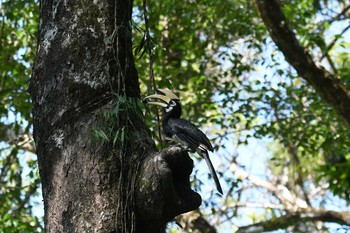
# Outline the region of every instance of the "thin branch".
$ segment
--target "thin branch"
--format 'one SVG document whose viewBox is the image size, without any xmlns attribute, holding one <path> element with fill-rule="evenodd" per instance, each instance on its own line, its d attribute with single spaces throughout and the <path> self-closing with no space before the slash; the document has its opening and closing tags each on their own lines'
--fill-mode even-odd
<svg viewBox="0 0 350 233">
<path fill-rule="evenodd" d="M 148 51 L 149 55 L 149 74 L 151 82 L 152 87 L 153 85 L 153 90 L 156 91 L 157 87 L 154 76 L 153 63 L 154 59 L 153 54 L 151 41 L 150 28 L 148 19 L 147 8 L 147 1 L 145 0 L 143 0 L 143 10 L 145 25 L 146 28 L 145 33 L 145 38 Z M 156 115 L 158 124 L 158 131 L 160 147 L 163 148 L 163 141 L 162 139 L 160 119 L 158 108 L 156 111 Z"/>
<path fill-rule="evenodd" d="M 349 9 L 350 11 L 350 5 L 346 7 L 341 11 L 341 12 L 331 19 L 329 20 L 328 21 L 329 24 L 333 23 L 335 21 L 342 19 L 341 17 L 346 14 Z"/>
<path fill-rule="evenodd" d="M 289 189 L 283 185 L 279 184 L 277 184 L 277 185 L 250 174 L 247 172 L 241 169 L 237 166 L 237 164 L 232 163 L 230 167 L 230 170 L 240 179 L 246 179 L 253 183 L 255 186 L 265 188 L 276 196 L 286 208 L 286 209 L 290 211 L 294 211 L 299 208 L 304 208 L 308 207 L 307 203 L 303 200 L 297 197 L 289 191 Z"/>
<path fill-rule="evenodd" d="M 286 140 L 288 144 L 288 153 L 291 157 L 291 158 L 296 165 L 297 174 L 298 176 L 296 180 L 296 182 L 300 187 L 304 196 L 305 201 L 309 207 L 310 205 L 311 207 L 311 203 L 308 196 L 304 186 L 304 179 L 301 168 L 300 163 L 300 159 L 299 159 L 297 151 L 298 145 L 300 142 L 294 142 L 294 144 L 288 139 L 290 138 L 286 138 Z M 279 127 L 282 128 L 281 123 L 282 122 L 279 116 L 277 107 L 273 105 L 271 105 L 274 111 L 274 115 L 277 120 L 278 121 L 276 121 Z M 303 135 L 301 138 L 302 138 L 305 136 Z M 292 124 L 292 122 L 289 123 Z M 292 126 L 289 127 L 292 128 Z"/>
<path fill-rule="evenodd" d="M 310 192 L 309 197 L 310 195 L 310 199 L 315 199 L 320 196 L 324 195 L 324 193 L 326 193 L 329 189 L 329 184 L 327 183 L 323 184 L 319 184 L 319 186 Z"/>
<path fill-rule="evenodd" d="M 2 165 L 0 171 L 0 186 L 1 186 L 7 182 L 5 179 L 6 175 L 7 175 L 11 165 L 15 162 L 13 162 L 14 160 L 14 155 L 12 154 L 10 154 L 3 160 Z"/>
<path fill-rule="evenodd" d="M 277 204 L 269 203 L 260 203 L 242 202 L 237 202 L 229 205 L 227 207 L 235 208 L 239 207 L 254 208 L 272 209 L 282 210 L 286 210 L 285 206 Z"/>
<path fill-rule="evenodd" d="M 333 61 L 329 55 L 330 54 L 326 53 L 327 62 L 329 63 L 330 67 L 334 74 L 335 75 L 339 74 L 338 73 L 336 66 L 335 66 Z"/>
<path fill-rule="evenodd" d="M 154 78 L 153 61 L 152 45 L 151 43 L 150 28 L 148 19 L 147 6 L 147 1 L 145 0 L 143 0 L 143 10 L 145 25 L 146 28 L 145 33 L 145 38 L 149 55 L 150 60 L 149 69 L 149 73 L 152 85 L 153 85 L 154 90 L 156 90 L 156 83 Z"/>
<path fill-rule="evenodd" d="M 12 215 L 16 214 L 18 212 L 25 206 L 25 204 L 29 203 L 29 201 L 30 199 L 37 190 L 38 186 L 38 184 L 34 183 L 32 183 L 29 187 L 28 191 L 26 192 L 25 196 L 17 206 L 11 212 Z"/>
<path fill-rule="evenodd" d="M 341 37 L 346 31 L 350 29 L 350 25 L 347 26 L 347 27 L 343 29 L 341 33 L 335 37 L 327 47 L 323 54 L 319 60 L 320 63 L 326 56 L 327 56 L 328 52 L 332 49 L 335 44 Z"/>
</svg>

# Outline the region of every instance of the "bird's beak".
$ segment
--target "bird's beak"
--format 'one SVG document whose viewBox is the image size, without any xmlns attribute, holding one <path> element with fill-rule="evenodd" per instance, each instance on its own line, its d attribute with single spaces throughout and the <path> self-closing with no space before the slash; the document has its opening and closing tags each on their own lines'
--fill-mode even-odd
<svg viewBox="0 0 350 233">
<path fill-rule="evenodd" d="M 163 95 L 157 94 L 152 94 L 154 95 L 150 95 L 144 98 L 145 99 L 143 100 L 148 102 L 146 103 L 155 105 L 163 107 L 166 108 L 171 99 L 168 97 Z M 162 101 L 165 101 L 163 102 L 149 102 L 148 100 L 151 99 L 158 99 Z"/>
<path fill-rule="evenodd" d="M 144 98 L 144 102 L 145 101 L 149 104 L 151 104 L 163 107 L 167 107 L 171 100 L 179 100 L 179 97 L 177 96 L 172 92 L 168 89 L 158 89 L 156 90 L 157 94 L 150 95 Z M 149 99 L 155 99 L 163 101 L 161 102 L 149 102 Z"/>
</svg>

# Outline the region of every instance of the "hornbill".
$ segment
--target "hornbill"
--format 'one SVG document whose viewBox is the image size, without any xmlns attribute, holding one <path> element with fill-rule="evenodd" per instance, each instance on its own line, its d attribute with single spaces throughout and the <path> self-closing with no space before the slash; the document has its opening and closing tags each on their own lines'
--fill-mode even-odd
<svg viewBox="0 0 350 233">
<path fill-rule="evenodd" d="M 223 194 L 221 186 L 219 180 L 209 157 L 208 151 L 213 152 L 213 148 L 209 140 L 204 133 L 195 126 L 195 125 L 188 121 L 183 119 L 180 119 L 182 110 L 179 98 L 174 93 L 167 89 L 157 89 L 157 94 L 150 95 L 144 98 L 144 101 L 150 104 L 160 106 L 164 108 L 164 116 L 162 124 L 164 133 L 166 137 L 170 138 L 177 142 L 181 143 L 184 148 L 192 153 L 196 152 L 203 158 L 204 158 L 214 179 L 216 187 L 219 193 Z M 156 99 L 162 102 L 153 102 L 148 99 Z"/>
</svg>

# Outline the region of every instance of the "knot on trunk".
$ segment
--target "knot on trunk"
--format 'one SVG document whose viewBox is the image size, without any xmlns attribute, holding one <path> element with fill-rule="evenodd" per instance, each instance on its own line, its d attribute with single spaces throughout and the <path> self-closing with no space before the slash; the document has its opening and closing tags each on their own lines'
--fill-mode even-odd
<svg viewBox="0 0 350 233">
<path fill-rule="evenodd" d="M 137 183 L 138 189 L 136 200 L 137 212 L 140 216 L 143 222 L 147 222 L 147 225 L 154 225 L 155 228 L 165 224 L 179 214 L 187 212 L 198 208 L 201 203 L 201 196 L 197 193 L 191 190 L 189 177 L 193 169 L 193 160 L 189 157 L 187 152 L 182 148 L 178 146 L 172 146 L 152 155 L 145 159 L 140 171 Z M 155 224 L 150 224 L 151 221 Z"/>
</svg>

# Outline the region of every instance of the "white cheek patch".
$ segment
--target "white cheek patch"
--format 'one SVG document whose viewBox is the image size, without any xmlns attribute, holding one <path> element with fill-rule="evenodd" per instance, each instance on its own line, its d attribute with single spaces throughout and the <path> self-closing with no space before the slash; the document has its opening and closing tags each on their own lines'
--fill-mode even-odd
<svg viewBox="0 0 350 233">
<path fill-rule="evenodd" d="M 166 108 L 165 109 L 166 112 L 170 112 L 173 108 L 171 105 L 170 107 Z"/>
</svg>

